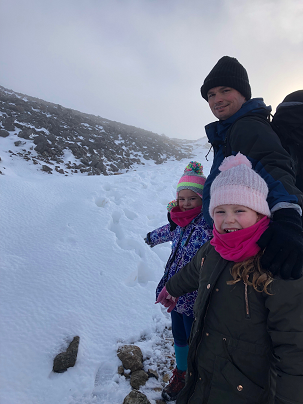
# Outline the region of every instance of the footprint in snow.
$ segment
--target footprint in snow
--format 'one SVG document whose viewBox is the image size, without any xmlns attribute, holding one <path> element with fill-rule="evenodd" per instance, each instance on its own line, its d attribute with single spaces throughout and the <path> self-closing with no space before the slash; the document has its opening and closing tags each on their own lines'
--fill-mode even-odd
<svg viewBox="0 0 303 404">
<path fill-rule="evenodd" d="M 138 284 L 142 286 L 146 286 L 149 281 L 156 281 L 155 276 L 151 270 L 147 268 L 146 269 L 146 264 L 142 259 L 137 265 L 137 269 L 130 274 L 124 281 L 127 286 L 132 287 Z"/>
<path fill-rule="evenodd" d="M 96 205 L 99 207 L 103 207 L 103 208 L 107 205 L 108 205 L 110 201 L 109 200 L 108 198 L 104 197 L 97 197 L 95 200 Z"/>
<path fill-rule="evenodd" d="M 129 220 L 133 220 L 137 218 L 139 216 L 136 213 L 125 208 L 123 209 L 125 214 L 125 215 Z"/>
</svg>

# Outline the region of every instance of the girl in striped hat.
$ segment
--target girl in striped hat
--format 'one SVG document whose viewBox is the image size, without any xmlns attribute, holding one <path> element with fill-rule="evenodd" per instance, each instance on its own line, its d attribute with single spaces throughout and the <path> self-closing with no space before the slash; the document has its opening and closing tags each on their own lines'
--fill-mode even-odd
<svg viewBox="0 0 303 404">
<path fill-rule="evenodd" d="M 146 243 L 152 247 L 158 244 L 170 241 L 172 242 L 172 251 L 166 265 L 164 274 L 157 287 L 156 292 L 157 299 L 160 292 L 168 280 L 192 259 L 201 246 L 212 237 L 212 231 L 205 221 L 202 212 L 202 197 L 203 189 L 206 179 L 203 173 L 203 166 L 199 163 L 192 160 L 186 167 L 184 172 L 177 185 L 177 199 L 168 204 L 168 208 L 170 219 L 175 226 L 168 224 L 157 229 L 149 233 L 145 239 Z M 172 327 L 176 361 L 176 365 L 169 383 L 162 392 L 162 397 L 166 400 L 174 400 L 185 384 L 185 375 L 187 367 L 188 340 L 193 320 L 193 306 L 198 292 L 190 292 L 179 298 L 176 307 L 171 311 Z"/>
</svg>

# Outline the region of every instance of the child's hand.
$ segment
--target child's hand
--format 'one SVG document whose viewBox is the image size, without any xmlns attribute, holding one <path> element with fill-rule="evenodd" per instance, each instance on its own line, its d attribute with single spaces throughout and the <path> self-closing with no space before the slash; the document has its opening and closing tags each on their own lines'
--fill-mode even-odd
<svg viewBox="0 0 303 404">
<path fill-rule="evenodd" d="M 173 310 L 177 303 L 178 298 L 172 297 L 167 291 L 165 286 L 164 286 L 159 295 L 157 300 L 156 300 L 155 304 L 160 303 L 169 309 L 166 311 L 169 313 Z"/>
<path fill-rule="evenodd" d="M 152 248 L 153 247 L 152 243 L 150 239 L 150 233 L 148 233 L 144 239 L 145 243 L 147 244 Z"/>
</svg>

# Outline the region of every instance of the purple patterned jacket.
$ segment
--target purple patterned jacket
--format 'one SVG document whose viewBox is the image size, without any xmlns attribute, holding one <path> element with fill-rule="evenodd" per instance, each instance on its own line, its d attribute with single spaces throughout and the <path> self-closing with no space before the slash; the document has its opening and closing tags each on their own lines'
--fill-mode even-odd
<svg viewBox="0 0 303 404">
<path fill-rule="evenodd" d="M 172 241 L 172 251 L 166 265 L 164 274 L 159 283 L 156 290 L 156 299 L 168 280 L 191 260 L 202 245 L 212 238 L 212 229 L 207 224 L 201 212 L 194 220 L 185 227 L 177 226 L 174 231 L 170 231 L 170 225 L 168 224 L 161 227 L 149 233 L 150 241 L 150 245 L 153 246 L 170 241 Z M 179 297 L 177 304 L 174 310 L 181 314 L 193 317 L 193 306 L 197 295 L 197 291 L 195 291 Z"/>
</svg>

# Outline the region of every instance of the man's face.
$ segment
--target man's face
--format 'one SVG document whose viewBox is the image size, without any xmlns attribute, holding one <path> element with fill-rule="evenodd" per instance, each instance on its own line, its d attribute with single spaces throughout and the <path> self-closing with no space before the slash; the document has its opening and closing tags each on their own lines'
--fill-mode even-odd
<svg viewBox="0 0 303 404">
<path fill-rule="evenodd" d="M 209 106 L 214 115 L 220 120 L 226 120 L 237 112 L 246 101 L 244 96 L 234 89 L 230 87 L 223 86 L 219 86 L 211 89 L 207 92 Z"/>
</svg>

